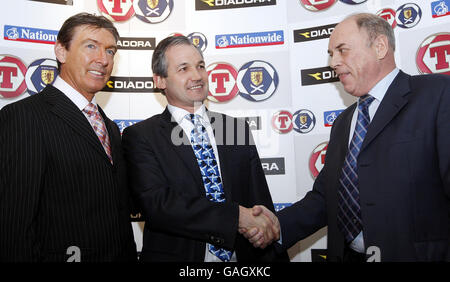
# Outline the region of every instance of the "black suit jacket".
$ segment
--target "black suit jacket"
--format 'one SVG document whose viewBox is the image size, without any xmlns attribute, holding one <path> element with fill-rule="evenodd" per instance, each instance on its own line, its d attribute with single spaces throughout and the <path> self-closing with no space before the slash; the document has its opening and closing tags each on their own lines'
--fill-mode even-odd
<svg viewBox="0 0 450 282">
<path fill-rule="evenodd" d="M 67 248 L 74 246 L 79 248 L 82 262 L 99 261 L 136 260 L 136 249 L 130 219 L 128 195 L 126 183 L 126 169 L 123 158 L 121 146 L 120 133 L 116 125 L 99 109 L 104 119 L 110 137 L 114 165 L 111 164 L 97 136 L 83 113 L 62 93 L 52 86 L 47 86 L 42 92 L 6 106 L 0 112 L 0 241 L 0 261 L 66 261 L 73 253 Z"/>
<path fill-rule="evenodd" d="M 272 245 L 265 250 L 254 249 L 238 231 L 239 204 L 246 207 L 251 207 L 256 204 L 264 205 L 273 211 L 273 204 L 257 151 L 247 124 L 243 121 L 213 112 L 208 112 L 209 118 L 214 130 L 220 163 L 222 181 L 226 199 L 225 203 L 210 202 L 206 197 L 201 175 L 193 150 L 181 127 L 176 122 L 171 120 L 171 115 L 167 108 L 164 112 L 124 129 L 123 142 L 131 188 L 146 220 L 141 257 L 142 261 L 204 261 L 206 242 L 225 248 L 235 250 L 238 261 L 259 261 L 288 260 L 287 254 L 276 255 Z M 227 132 L 225 127 L 235 124 L 234 128 Z"/>
<path fill-rule="evenodd" d="M 400 71 L 388 89 L 368 129 L 358 157 L 358 173 L 364 240 L 366 248 L 373 246 L 378 247 L 381 261 L 435 261 L 450 260 L 450 80 L 449 76 L 433 75 L 410 76 Z M 339 179 L 348 147 L 351 118 L 357 104 L 353 104 L 336 119 L 332 128 L 324 166 L 314 184 L 313 189 L 302 200 L 279 212 L 284 247 L 288 247 L 323 227 L 328 225 L 328 260 L 333 261 L 342 260 L 344 248 L 344 238 L 337 226 L 338 196 Z"/>
</svg>

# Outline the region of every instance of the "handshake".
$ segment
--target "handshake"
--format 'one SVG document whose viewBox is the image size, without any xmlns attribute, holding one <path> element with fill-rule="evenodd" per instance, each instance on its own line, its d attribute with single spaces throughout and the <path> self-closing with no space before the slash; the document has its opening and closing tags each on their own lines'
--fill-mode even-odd
<svg viewBox="0 0 450 282">
<path fill-rule="evenodd" d="M 280 225 L 278 219 L 270 210 L 263 206 L 259 205 L 256 205 L 252 208 L 246 208 L 239 205 L 239 226 L 238 230 L 255 248 L 259 248 L 263 249 L 272 243 L 272 242 L 280 240 Z"/>
</svg>

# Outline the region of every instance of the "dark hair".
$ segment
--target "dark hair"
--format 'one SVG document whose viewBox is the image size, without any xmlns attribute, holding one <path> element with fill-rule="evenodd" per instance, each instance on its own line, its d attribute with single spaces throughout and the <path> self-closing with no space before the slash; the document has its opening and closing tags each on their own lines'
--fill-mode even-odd
<svg viewBox="0 0 450 282">
<path fill-rule="evenodd" d="M 167 77 L 167 69 L 168 67 L 166 58 L 165 53 L 169 47 L 179 45 L 190 45 L 196 48 L 203 59 L 203 55 L 200 49 L 195 46 L 187 37 L 183 36 L 171 36 L 166 38 L 159 42 L 154 51 L 152 57 L 152 71 L 154 75 L 158 75 L 162 77 Z"/>
<path fill-rule="evenodd" d="M 114 37 L 117 43 L 119 39 L 119 34 L 117 30 L 114 26 L 112 22 L 105 17 L 87 13 L 79 13 L 72 16 L 65 21 L 62 26 L 58 33 L 57 37 L 57 41 L 64 47 L 68 50 L 74 35 L 74 31 L 76 27 L 85 25 L 91 27 L 100 29 L 101 28 L 108 29 Z M 58 60 L 58 70 L 61 64 Z"/>
</svg>

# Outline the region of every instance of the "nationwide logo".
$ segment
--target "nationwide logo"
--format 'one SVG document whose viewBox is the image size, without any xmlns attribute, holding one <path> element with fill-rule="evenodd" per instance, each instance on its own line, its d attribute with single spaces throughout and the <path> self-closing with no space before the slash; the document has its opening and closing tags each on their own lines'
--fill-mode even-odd
<svg viewBox="0 0 450 282">
<path fill-rule="evenodd" d="M 195 0 L 195 10 L 209 10 L 224 9 L 241 8 L 252 7 L 263 6 L 276 5 L 276 0 Z"/>
<path fill-rule="evenodd" d="M 330 25 L 319 26 L 305 29 L 301 29 L 295 30 L 293 32 L 294 38 L 294 43 L 309 41 L 322 39 L 329 38 L 332 32 L 337 24 L 328 24 Z"/>
<path fill-rule="evenodd" d="M 209 92 L 207 97 L 209 101 L 218 102 L 225 102 L 230 100 L 234 98 L 238 92 L 238 88 L 236 83 L 237 75 L 238 74 L 236 70 L 232 65 L 225 63 L 213 63 L 207 67 L 207 70 L 209 82 Z"/>
<path fill-rule="evenodd" d="M 333 125 L 334 121 L 339 115 L 340 113 L 344 111 L 345 110 L 336 110 L 332 111 L 328 111 L 324 112 L 324 126 L 326 127 L 330 127 Z"/>
<path fill-rule="evenodd" d="M 376 14 L 384 19 L 390 24 L 392 28 L 395 28 L 397 25 L 396 17 L 396 13 L 393 9 L 387 8 L 386 8 L 378 11 Z"/>
<path fill-rule="evenodd" d="M 154 88 L 153 77 L 125 77 L 111 76 L 109 80 L 101 91 L 109 92 L 142 93 L 160 92 L 158 89 Z"/>
<path fill-rule="evenodd" d="M 309 162 L 309 166 L 310 172 L 314 180 L 317 177 L 323 167 L 325 163 L 325 159 L 328 143 L 329 142 L 324 142 L 320 144 L 313 150 L 313 151 L 310 157 Z"/>
<path fill-rule="evenodd" d="M 44 58 L 45 59 L 39 59 L 35 61 L 30 64 L 26 73 L 25 80 L 28 90 L 28 94 L 32 95 L 36 94 L 43 90 L 48 84 L 52 84 L 59 73 L 56 60 Z"/>
<path fill-rule="evenodd" d="M 237 84 L 239 91 L 239 95 L 246 99 L 250 101 L 257 102 L 266 100 L 274 94 L 277 88 L 279 81 L 278 75 L 274 67 L 270 63 L 258 60 L 257 60 L 246 63 L 240 69 L 238 73 L 237 80 Z"/>
<path fill-rule="evenodd" d="M 116 119 L 114 120 L 113 120 L 117 125 L 119 128 L 121 134 L 122 134 L 125 128 L 132 125 L 137 123 L 138 122 L 142 120 L 138 120 L 122 119 Z"/>
<path fill-rule="evenodd" d="M 127 37 L 120 37 L 117 43 L 117 47 L 118 49 L 127 50 L 154 50 L 156 45 L 156 39 L 154 38 L 147 38 Z"/>
<path fill-rule="evenodd" d="M 39 29 L 35 28 L 18 26 L 4 25 L 4 40 L 18 41 L 49 44 L 54 44 L 57 38 L 58 31 L 56 30 Z"/>
<path fill-rule="evenodd" d="M 303 86 L 319 84 L 335 82 L 339 81 L 339 79 L 334 70 L 330 67 L 320 67 L 322 68 L 317 68 L 301 70 L 301 74 L 302 84 Z"/>
<path fill-rule="evenodd" d="M 24 93 L 27 87 L 25 81 L 25 77 L 27 70 L 25 65 L 19 58 L 9 55 L 0 55 L 0 97 L 7 98 L 13 98 L 18 96 Z"/>
<path fill-rule="evenodd" d="M 261 158 L 261 162 L 265 175 L 281 175 L 285 174 L 285 159 L 283 158 Z"/>
<path fill-rule="evenodd" d="M 450 15 L 450 0 L 439 0 L 441 1 L 437 1 L 431 2 L 431 6 L 432 16 L 434 18 L 441 17 L 445 16 Z"/>
<path fill-rule="evenodd" d="M 261 46 L 276 45 L 280 45 L 284 44 L 284 34 L 282 30 L 277 31 L 259 32 L 253 33 L 231 34 L 224 34 L 215 36 L 216 45 L 216 49 L 234 48 L 243 47 L 252 47 Z"/>
<path fill-rule="evenodd" d="M 416 56 L 416 63 L 420 72 L 428 74 L 431 73 L 438 73 L 450 75 L 450 63 L 448 54 L 450 54 L 450 33 L 438 33 L 429 36 L 422 42 Z"/>
<path fill-rule="evenodd" d="M 302 109 L 300 110 L 299 110 L 293 114 L 293 122 L 294 126 L 293 128 L 296 132 L 301 133 L 307 133 L 311 131 L 315 126 L 316 122 L 316 118 L 312 112 L 306 109 Z"/>
<path fill-rule="evenodd" d="M 417 25 L 419 22 L 421 18 L 422 14 L 421 8 L 416 4 L 412 3 L 402 4 L 397 10 L 396 13 L 396 21 L 398 26 L 402 28 L 411 28 Z"/>
<path fill-rule="evenodd" d="M 261 117 L 257 116 L 253 117 L 245 117 L 244 120 L 248 123 L 250 130 L 260 130 L 261 128 Z"/>
<path fill-rule="evenodd" d="M 294 124 L 293 123 L 293 117 L 291 113 L 289 111 L 285 110 L 281 110 L 273 114 L 272 121 L 272 128 L 277 132 L 283 134 L 290 132 L 293 128 Z"/>
<path fill-rule="evenodd" d="M 312 11 L 314 12 L 323 10 L 327 9 L 333 5 L 338 1 L 336 0 L 300 0 L 300 2 L 303 6 L 305 8 L 310 11 Z"/>
</svg>

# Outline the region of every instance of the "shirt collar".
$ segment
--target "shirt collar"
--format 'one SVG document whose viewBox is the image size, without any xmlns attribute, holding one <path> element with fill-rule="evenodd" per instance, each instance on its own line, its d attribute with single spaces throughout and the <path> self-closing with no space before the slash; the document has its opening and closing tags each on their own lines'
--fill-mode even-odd
<svg viewBox="0 0 450 282">
<path fill-rule="evenodd" d="M 369 94 L 375 98 L 378 102 L 381 102 L 385 95 L 389 87 L 399 72 L 399 68 L 394 68 L 394 70 L 393 70 L 375 85 L 369 92 Z"/>
<path fill-rule="evenodd" d="M 77 91 L 64 80 L 59 76 L 57 76 L 53 84 L 53 86 L 59 90 L 64 94 L 82 111 L 89 103 L 89 102 L 82 94 Z M 96 101 L 95 96 L 94 96 L 91 102 L 92 103 L 96 105 L 97 105 Z"/>
<path fill-rule="evenodd" d="M 168 109 L 172 116 L 175 121 L 179 124 L 181 124 L 186 115 L 191 114 L 191 113 L 184 109 L 168 104 Z M 208 117 L 206 113 L 206 108 L 204 104 L 203 104 L 193 113 L 201 116 L 203 120 L 209 123 L 209 121 Z"/>
</svg>

